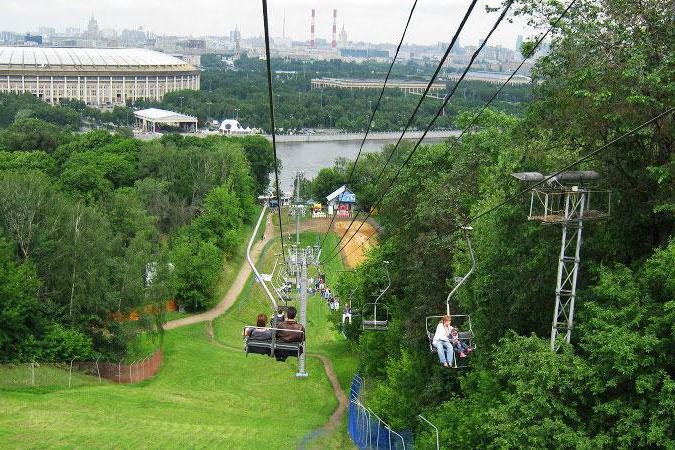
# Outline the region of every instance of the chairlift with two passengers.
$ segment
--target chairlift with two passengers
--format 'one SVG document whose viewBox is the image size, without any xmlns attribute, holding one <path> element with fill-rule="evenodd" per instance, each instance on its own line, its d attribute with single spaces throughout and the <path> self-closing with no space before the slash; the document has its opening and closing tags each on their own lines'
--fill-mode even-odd
<svg viewBox="0 0 675 450">
<path fill-rule="evenodd" d="M 378 304 L 381 299 L 391 286 L 391 280 L 388 268 L 389 261 L 384 261 L 388 282 L 387 286 L 382 290 L 374 302 L 364 304 L 362 310 L 363 319 L 362 322 L 362 327 L 364 331 L 384 331 L 388 329 L 389 314 L 388 307 L 384 304 Z M 372 310 L 372 316 L 370 313 Z"/>
<path fill-rule="evenodd" d="M 260 339 L 253 336 L 244 334 L 245 348 L 246 356 L 250 353 L 261 354 L 284 359 L 289 356 L 298 357 L 304 352 L 305 342 L 305 336 L 304 332 L 299 330 L 283 329 L 273 327 L 257 328 L 259 327 L 246 326 L 244 330 L 254 330 L 269 331 L 269 338 Z M 290 342 L 280 341 L 277 336 L 278 331 L 288 332 L 301 335 L 301 341 L 297 342 Z"/>
<path fill-rule="evenodd" d="M 452 317 L 452 326 L 463 331 L 458 331 L 458 340 L 469 347 L 475 349 L 474 341 L 474 336 L 471 323 L 471 319 L 469 314 L 450 314 L 450 301 L 452 297 L 458 289 L 469 277 L 474 271 L 476 267 L 476 259 L 469 235 L 473 228 L 468 226 L 462 228 L 464 232 L 472 262 L 470 270 L 462 277 L 454 277 L 455 285 L 446 298 L 446 311 L 444 315 L 427 316 L 425 322 L 426 331 L 429 342 L 430 351 L 436 354 L 436 350 L 433 344 L 433 337 L 435 333 L 436 327 L 445 315 Z M 458 363 L 459 358 L 456 350 L 454 350 L 453 360 L 449 367 L 456 368 L 463 368 L 469 365 L 464 362 Z M 467 358 L 463 358 L 462 361 L 467 361 Z"/>
</svg>

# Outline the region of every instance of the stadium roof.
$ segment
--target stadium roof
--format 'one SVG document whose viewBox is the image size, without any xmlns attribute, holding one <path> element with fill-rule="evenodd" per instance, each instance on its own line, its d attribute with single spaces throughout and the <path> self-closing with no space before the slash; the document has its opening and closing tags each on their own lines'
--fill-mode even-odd
<svg viewBox="0 0 675 450">
<path fill-rule="evenodd" d="M 78 48 L 56 47 L 0 47 L 0 66 L 9 66 L 22 67 L 31 66 L 43 68 L 48 67 L 56 68 L 71 67 L 123 68 L 128 67 L 181 67 L 187 69 L 195 69 L 181 59 L 160 52 L 144 49 L 122 48 Z"/>
</svg>

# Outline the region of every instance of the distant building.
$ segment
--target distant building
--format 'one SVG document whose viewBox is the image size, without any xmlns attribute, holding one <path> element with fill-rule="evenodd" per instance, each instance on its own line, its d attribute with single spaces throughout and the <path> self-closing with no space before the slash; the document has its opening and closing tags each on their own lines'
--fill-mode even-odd
<svg viewBox="0 0 675 450">
<path fill-rule="evenodd" d="M 144 43 L 147 39 L 147 34 L 140 27 L 138 30 L 134 30 L 124 29 L 121 33 L 121 40 L 126 44 L 133 44 Z"/>
<path fill-rule="evenodd" d="M 24 42 L 29 43 L 34 43 L 38 45 L 42 45 L 43 43 L 43 36 L 41 35 L 36 35 L 26 34 L 24 37 Z"/>
<path fill-rule="evenodd" d="M 177 46 L 187 49 L 205 49 L 206 47 L 206 41 L 202 39 L 190 39 L 178 42 Z"/>
<path fill-rule="evenodd" d="M 343 48 L 347 46 L 348 44 L 348 36 L 343 23 L 342 26 L 341 30 L 339 34 L 339 47 Z"/>
<path fill-rule="evenodd" d="M 382 89 L 385 80 L 379 79 L 350 79 L 328 78 L 319 78 L 315 79 L 311 79 L 311 89 L 329 88 L 352 89 Z M 387 81 L 386 88 L 397 89 L 407 93 L 423 93 L 429 83 L 425 81 L 418 81 L 396 80 L 391 79 Z M 429 90 L 431 92 L 446 90 L 446 84 L 442 82 L 434 82 Z"/>
<path fill-rule="evenodd" d="M 358 58 L 366 59 L 377 58 L 389 58 L 389 50 L 368 49 L 346 48 L 341 48 L 339 51 L 341 57 Z"/>
<path fill-rule="evenodd" d="M 21 93 L 28 92 L 49 103 L 54 104 L 66 99 L 80 100 L 89 105 L 99 106 L 120 104 L 141 99 L 161 100 L 166 93 L 183 89 L 200 90 L 200 71 L 181 60 L 159 52 L 143 49 L 109 49 L 38 47 L 0 47 L 0 92 Z"/>
<path fill-rule="evenodd" d="M 96 20 L 93 15 L 92 16 L 89 21 L 87 26 L 86 37 L 93 39 L 97 39 L 99 35 L 99 31 L 98 24 Z"/>
</svg>

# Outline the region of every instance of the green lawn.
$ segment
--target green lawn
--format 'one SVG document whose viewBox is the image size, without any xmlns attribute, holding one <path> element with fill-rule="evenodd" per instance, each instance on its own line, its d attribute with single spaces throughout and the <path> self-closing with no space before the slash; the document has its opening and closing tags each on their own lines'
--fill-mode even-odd
<svg viewBox="0 0 675 450">
<path fill-rule="evenodd" d="M 240 335 L 242 324 L 251 322 L 259 311 L 269 311 L 260 286 L 249 282 L 238 301 L 227 314 L 215 321 L 216 338 L 228 348 L 219 347 L 208 341 L 205 323 L 166 332 L 164 342 L 164 360 L 162 368 L 155 378 L 136 385 L 118 385 L 75 374 L 77 381 L 71 389 L 55 387 L 50 389 L 0 385 L 0 448 L 296 448 L 303 438 L 324 424 L 338 405 L 319 359 L 307 358 L 308 379 L 296 379 L 297 361 L 291 357 L 283 364 L 261 355 L 245 356 Z M 331 357 L 343 388 L 347 389 L 358 360 L 346 350 L 346 342 L 327 322 L 329 309 L 318 297 L 310 298 L 308 320 L 308 351 Z M 345 424 L 336 432 L 320 436 L 308 444 L 310 448 L 351 448 Z M 277 239 L 265 248 L 263 266 L 270 270 L 278 243 Z M 327 269 L 329 283 L 341 263 L 337 261 Z M 302 239 L 314 243 L 316 236 L 308 232 Z M 54 380 L 64 374 L 55 369 Z"/>
<path fill-rule="evenodd" d="M 208 342 L 204 324 L 166 332 L 164 365 L 156 378 L 136 385 L 104 384 L 45 392 L 28 389 L 16 390 L 0 390 L 0 439 L 3 448 L 243 448 L 294 448 L 302 437 L 325 422 L 337 404 L 328 381 L 323 375 L 300 380 L 294 378 L 295 368 L 292 362 L 276 363 L 265 358 L 246 357 L 242 352 L 221 349 Z M 308 367 L 310 373 L 321 374 L 321 366 L 317 361 L 309 360 Z"/>
</svg>

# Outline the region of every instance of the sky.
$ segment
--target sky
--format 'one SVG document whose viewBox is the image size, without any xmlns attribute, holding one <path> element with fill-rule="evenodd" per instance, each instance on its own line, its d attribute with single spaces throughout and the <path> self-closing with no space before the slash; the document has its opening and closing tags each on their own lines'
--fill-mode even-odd
<svg viewBox="0 0 675 450">
<path fill-rule="evenodd" d="M 142 28 L 157 34 L 198 36 L 211 35 L 226 35 L 238 25 L 243 37 L 261 36 L 263 28 L 261 0 L 2 0 L 0 19 L 0 31 L 37 31 L 39 26 L 51 26 L 62 32 L 67 27 L 78 27 L 83 30 L 92 14 L 96 17 L 100 29 L 109 28 L 118 30 Z M 338 34 L 343 22 L 350 41 L 361 41 L 377 43 L 396 43 L 400 37 L 413 0 L 269 0 L 270 31 L 273 37 L 282 35 L 285 15 L 286 36 L 298 40 L 309 40 L 311 8 L 316 9 L 316 36 L 330 41 L 332 29 L 332 9 L 338 9 Z M 469 5 L 470 0 L 419 0 L 409 29 L 406 43 L 431 44 L 449 41 Z M 472 16 L 460 38 L 461 45 L 474 44 L 485 34 L 496 19 L 497 13 L 486 14 L 485 5 L 498 5 L 501 0 L 479 0 Z M 503 23 L 494 35 L 492 43 L 514 48 L 517 35 L 532 35 L 534 30 L 528 29 L 521 19 L 512 23 Z"/>
</svg>

